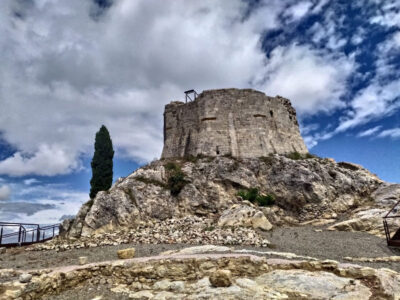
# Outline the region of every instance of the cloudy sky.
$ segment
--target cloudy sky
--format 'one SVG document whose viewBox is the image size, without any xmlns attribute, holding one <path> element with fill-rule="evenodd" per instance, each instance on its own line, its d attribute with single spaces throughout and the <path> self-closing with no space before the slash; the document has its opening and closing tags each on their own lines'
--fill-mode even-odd
<svg viewBox="0 0 400 300">
<path fill-rule="evenodd" d="M 259 89 L 272 96 L 279 94 L 290 99 L 297 110 L 303 136 L 311 152 L 321 156 L 360 163 L 387 181 L 400 182 L 400 71 L 400 2 L 395 0 L 366 0 L 344 1 L 312 0 L 173 0 L 0 0 L 0 221 L 17 220 L 44 223 L 58 222 L 62 216 L 75 214 L 81 203 L 87 200 L 91 173 L 90 166 L 95 133 L 103 123 L 110 131 L 116 152 L 114 173 L 116 178 L 127 175 L 139 166 L 160 156 L 162 148 L 162 114 L 164 105 L 172 100 L 183 100 L 183 91 L 193 88 L 200 92 L 205 89 L 231 87 Z"/>
</svg>

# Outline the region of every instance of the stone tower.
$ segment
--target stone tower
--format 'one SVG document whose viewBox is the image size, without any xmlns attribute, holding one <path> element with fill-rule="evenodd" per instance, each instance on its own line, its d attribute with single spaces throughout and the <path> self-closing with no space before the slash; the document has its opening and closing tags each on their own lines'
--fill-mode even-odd
<svg viewBox="0 0 400 300">
<path fill-rule="evenodd" d="M 203 91 L 195 100 L 187 103 L 179 102 L 172 102 L 165 106 L 164 119 L 164 146 L 161 158 L 192 156 L 202 155 L 209 156 L 230 155 L 234 157 L 261 157 L 273 153 L 284 154 L 296 151 L 303 154 L 309 153 L 300 134 L 295 111 L 289 100 L 281 97 L 270 97 L 259 91 L 248 89 L 221 89 Z"/>
</svg>

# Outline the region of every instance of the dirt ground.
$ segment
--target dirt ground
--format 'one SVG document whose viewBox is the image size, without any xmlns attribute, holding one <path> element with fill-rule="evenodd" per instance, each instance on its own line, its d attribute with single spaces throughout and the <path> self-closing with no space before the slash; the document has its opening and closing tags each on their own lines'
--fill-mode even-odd
<svg viewBox="0 0 400 300">
<path fill-rule="evenodd" d="M 234 246 L 235 249 L 244 249 L 260 251 L 266 251 L 289 252 L 299 255 L 314 257 L 320 259 L 331 259 L 343 262 L 348 262 L 343 259 L 347 256 L 354 257 L 375 257 L 400 255 L 400 251 L 388 248 L 384 239 L 362 232 L 344 232 L 330 231 L 316 232 L 317 227 L 307 226 L 301 227 L 288 227 L 276 228 L 269 232 L 262 233 L 271 243 L 271 248 L 259 248 L 247 246 Z M 74 249 L 61 252 L 51 251 L 24 251 L 24 248 L 19 248 L 7 249 L 7 253 L 0 256 L 0 268 L 12 268 L 24 270 L 62 266 L 78 264 L 78 258 L 81 256 L 87 256 L 89 262 L 98 262 L 116 259 L 116 250 L 132 247 L 136 248 L 136 257 L 153 256 L 158 254 L 164 251 L 183 248 L 194 245 L 176 244 L 142 244 L 138 245 L 130 244 L 124 244 L 116 246 L 108 246 L 80 249 Z M 400 272 L 400 263 L 391 262 L 389 263 L 358 263 L 375 268 L 386 267 Z"/>
</svg>

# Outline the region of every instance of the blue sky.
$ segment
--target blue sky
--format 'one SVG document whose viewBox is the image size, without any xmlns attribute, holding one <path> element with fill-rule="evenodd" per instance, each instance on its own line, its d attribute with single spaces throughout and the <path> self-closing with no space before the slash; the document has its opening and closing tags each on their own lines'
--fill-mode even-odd
<svg viewBox="0 0 400 300">
<path fill-rule="evenodd" d="M 311 152 L 320 156 L 359 163 L 389 182 L 400 182 L 400 96 L 400 2 L 373 0 L 338 1 L 316 0 L 260 0 L 256 1 L 234 0 L 177 1 L 145 0 L 1 0 L 0 5 L 0 208 L 0 221 L 17 220 L 44 223 L 58 222 L 62 216 L 75 214 L 82 203 L 88 200 L 89 182 L 91 175 L 90 164 L 95 133 L 103 123 L 110 131 L 116 152 L 114 163 L 114 179 L 127 175 L 140 166 L 160 156 L 162 148 L 162 115 L 164 105 L 173 100 L 183 100 L 183 90 L 194 88 L 199 92 L 206 89 L 230 87 L 259 89 L 272 96 L 280 95 L 290 99 L 298 114 L 302 134 Z"/>
</svg>

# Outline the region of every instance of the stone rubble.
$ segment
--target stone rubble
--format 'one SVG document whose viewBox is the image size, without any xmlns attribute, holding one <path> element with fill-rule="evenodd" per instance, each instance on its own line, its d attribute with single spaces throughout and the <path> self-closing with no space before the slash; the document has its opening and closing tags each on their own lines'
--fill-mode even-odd
<svg viewBox="0 0 400 300">
<path fill-rule="evenodd" d="M 28 273 L 24 273 L 20 275 L 19 280 L 20 283 L 27 283 L 31 281 L 32 277 L 32 275 Z"/>
<path fill-rule="evenodd" d="M 358 258 L 354 257 L 344 257 L 345 260 L 355 262 L 400 262 L 400 256 L 390 256 L 388 257 L 373 257 L 369 258 L 363 257 Z"/>
<path fill-rule="evenodd" d="M 88 263 L 88 257 L 84 256 L 78 258 L 79 262 L 80 265 L 84 265 Z"/>
<path fill-rule="evenodd" d="M 215 287 L 228 287 L 232 285 L 232 278 L 231 271 L 229 270 L 217 270 L 210 275 L 209 280 L 212 286 Z"/>
<path fill-rule="evenodd" d="M 265 216 L 262 211 L 260 211 L 251 206 L 250 207 L 251 203 L 245 204 L 236 204 L 232 206 L 228 209 L 222 212 L 221 216 L 218 221 L 218 226 L 222 227 L 226 226 L 235 227 L 240 226 L 249 227 L 266 231 L 271 230 L 273 226 L 272 225 Z"/>
<path fill-rule="evenodd" d="M 135 248 L 128 248 L 126 249 L 122 249 L 117 251 L 117 255 L 119 259 L 130 259 L 134 257 L 135 255 Z"/>
<path fill-rule="evenodd" d="M 150 221 L 135 228 L 115 228 L 111 231 L 99 231 L 90 236 L 78 239 L 66 239 L 59 237 L 44 243 L 32 245 L 26 249 L 30 251 L 51 250 L 62 251 L 75 248 L 86 248 L 109 245 L 115 245 L 131 243 L 136 244 L 187 244 L 202 245 L 206 244 L 221 245 L 250 245 L 260 247 L 268 247 L 269 241 L 265 239 L 253 228 L 237 227 L 232 227 L 220 228 L 211 220 L 205 218 L 193 216 L 188 216 L 180 219 L 169 219 L 162 221 Z"/>
</svg>

